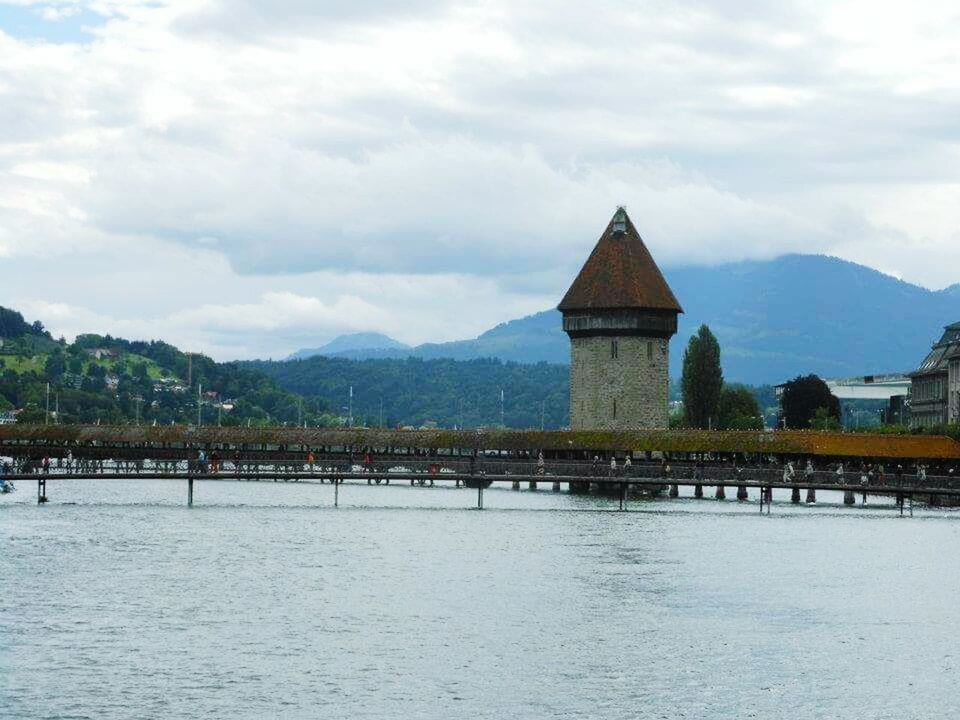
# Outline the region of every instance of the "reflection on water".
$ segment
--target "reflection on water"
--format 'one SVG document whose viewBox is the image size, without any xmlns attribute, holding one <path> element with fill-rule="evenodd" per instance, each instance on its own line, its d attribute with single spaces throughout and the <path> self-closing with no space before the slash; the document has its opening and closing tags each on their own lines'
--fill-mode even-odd
<svg viewBox="0 0 960 720">
<path fill-rule="evenodd" d="M 840 508 L 840 496 L 825 492 L 818 507 L 792 507 L 785 496 L 762 518 L 755 503 L 688 499 L 630 503 L 630 512 L 616 513 L 616 500 L 495 488 L 485 491 L 485 511 L 475 511 L 475 490 L 347 485 L 340 488 L 340 509 L 332 508 L 332 486 L 290 483 L 198 483 L 195 508 L 187 509 L 185 482 L 51 481 L 51 505 L 37 508 L 32 487 L 1 499 L 3 611 L 0 615 L 0 716 L 14 718 L 261 718 L 640 717 L 927 718 L 948 716 L 960 703 L 955 635 L 960 609 L 956 599 L 960 513 L 919 510 L 914 518 L 899 518 L 888 501 L 871 498 L 868 508 Z"/>
</svg>

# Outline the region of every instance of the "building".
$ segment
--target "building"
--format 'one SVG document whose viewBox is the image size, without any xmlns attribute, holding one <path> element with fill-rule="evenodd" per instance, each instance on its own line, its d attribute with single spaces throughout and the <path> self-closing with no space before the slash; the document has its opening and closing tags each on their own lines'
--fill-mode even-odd
<svg viewBox="0 0 960 720">
<path fill-rule="evenodd" d="M 571 340 L 570 416 L 572 429 L 666 428 L 668 424 L 669 340 L 676 332 L 678 314 L 684 312 L 623 207 L 617 211 L 558 307 L 563 316 L 563 328 Z"/>
<path fill-rule="evenodd" d="M 960 422 L 960 321 L 945 327 L 942 337 L 933 347 L 918 368 L 909 375 L 911 379 L 910 402 L 911 425 L 915 427 L 927 427 L 944 424 Z"/>
</svg>

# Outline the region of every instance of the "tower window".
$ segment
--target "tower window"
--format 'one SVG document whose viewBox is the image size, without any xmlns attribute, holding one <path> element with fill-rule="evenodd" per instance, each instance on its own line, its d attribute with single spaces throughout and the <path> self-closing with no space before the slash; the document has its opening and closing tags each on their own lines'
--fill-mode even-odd
<svg viewBox="0 0 960 720">
<path fill-rule="evenodd" d="M 647 358 L 648 360 L 652 360 L 653 354 L 653 342 L 648 340 L 647 345 Z"/>
<path fill-rule="evenodd" d="M 614 338 L 611 342 L 611 359 L 618 359 L 618 340 Z"/>
<path fill-rule="evenodd" d="M 613 399 L 613 419 L 616 419 L 617 415 L 617 406 L 616 399 Z"/>
</svg>

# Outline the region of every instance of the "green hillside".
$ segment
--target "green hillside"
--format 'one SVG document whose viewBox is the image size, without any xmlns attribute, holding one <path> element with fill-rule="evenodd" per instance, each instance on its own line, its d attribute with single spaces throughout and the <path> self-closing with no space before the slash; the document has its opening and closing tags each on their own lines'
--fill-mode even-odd
<svg viewBox="0 0 960 720">
<path fill-rule="evenodd" d="M 20 422 L 99 423 L 109 424 L 142 423 L 196 423 L 199 416 L 203 423 L 264 425 L 303 422 L 312 425 L 334 424 L 339 420 L 325 411 L 326 406 L 318 400 L 304 399 L 294 393 L 279 388 L 276 382 L 259 370 L 234 363 L 218 363 L 202 355 L 189 356 L 173 346 L 159 341 L 131 341 L 106 335 L 81 335 L 72 343 L 52 339 L 40 323 L 29 324 L 15 311 L 0 308 L 0 411 Z"/>
</svg>

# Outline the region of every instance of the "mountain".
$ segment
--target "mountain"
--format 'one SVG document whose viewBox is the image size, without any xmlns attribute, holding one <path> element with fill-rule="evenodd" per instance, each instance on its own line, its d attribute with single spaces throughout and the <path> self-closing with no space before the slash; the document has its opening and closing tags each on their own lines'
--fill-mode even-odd
<svg viewBox="0 0 960 720">
<path fill-rule="evenodd" d="M 857 264 L 820 255 L 788 255 L 769 261 L 749 261 L 710 267 L 689 266 L 666 269 L 664 274 L 686 312 L 680 316 L 679 331 L 671 344 L 671 376 L 679 377 L 685 343 L 701 323 L 709 324 L 721 343 L 726 379 L 754 384 L 773 383 L 811 372 L 830 378 L 914 369 L 946 324 L 960 319 L 960 283 L 940 291 L 931 291 Z M 569 342 L 561 327 L 559 311 L 550 310 L 501 324 L 474 339 L 443 343 L 428 343 L 409 349 L 388 348 L 354 351 L 346 355 L 355 359 L 396 357 L 471 359 L 491 356 L 507 361 L 569 363 Z"/>
<path fill-rule="evenodd" d="M 343 356 L 347 357 L 371 352 L 390 351 L 401 353 L 411 349 L 409 346 L 381 333 L 371 332 L 360 332 L 340 335 L 321 347 L 300 349 L 289 356 L 290 360 L 310 357 L 318 355 L 331 356 Z"/>
</svg>

